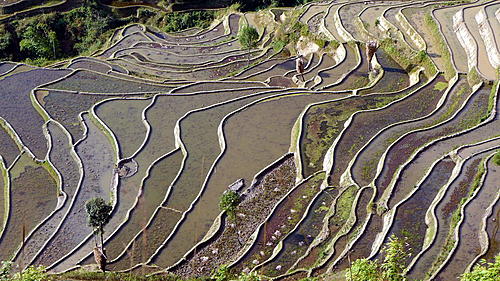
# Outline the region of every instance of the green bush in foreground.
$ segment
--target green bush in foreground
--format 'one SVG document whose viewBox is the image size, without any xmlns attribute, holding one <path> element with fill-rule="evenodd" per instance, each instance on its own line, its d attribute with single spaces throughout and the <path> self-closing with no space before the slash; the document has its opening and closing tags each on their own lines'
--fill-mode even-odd
<svg viewBox="0 0 500 281">
<path fill-rule="evenodd" d="M 500 277 L 500 255 L 495 257 L 495 261 L 491 263 L 487 263 L 484 260 L 480 261 L 479 265 L 475 266 L 473 270 L 469 273 L 463 274 L 460 279 L 462 281 L 498 281 Z"/>
<path fill-rule="evenodd" d="M 405 262 L 408 256 L 408 252 L 405 248 L 405 241 L 393 235 L 389 238 L 389 242 L 385 245 L 383 250 L 385 255 L 384 261 L 380 264 L 378 260 L 372 261 L 365 259 L 359 259 L 353 262 L 350 269 L 347 271 L 345 276 L 348 281 L 403 281 L 407 280 L 404 273 L 405 267 Z"/>
<path fill-rule="evenodd" d="M 52 279 L 46 272 L 45 267 L 41 266 L 31 266 L 25 269 L 22 273 L 18 273 L 14 274 L 11 272 L 12 268 L 12 263 L 7 261 L 2 261 L 0 267 L 0 281 L 47 281 Z"/>
<path fill-rule="evenodd" d="M 5 281 L 9 280 L 10 277 L 9 277 L 12 266 L 11 262 L 3 261 L 2 261 L 0 265 L 0 281 Z"/>
<path fill-rule="evenodd" d="M 45 269 L 45 267 L 41 266 L 36 267 L 34 266 L 30 266 L 21 273 L 16 273 L 13 278 L 12 281 L 45 281 L 49 279 Z"/>
</svg>

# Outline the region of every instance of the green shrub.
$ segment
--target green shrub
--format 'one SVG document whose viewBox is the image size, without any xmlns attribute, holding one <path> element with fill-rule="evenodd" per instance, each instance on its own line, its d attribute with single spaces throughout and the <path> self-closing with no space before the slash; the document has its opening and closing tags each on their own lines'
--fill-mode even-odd
<svg viewBox="0 0 500 281">
<path fill-rule="evenodd" d="M 65 33 L 70 35 L 70 37 L 74 43 L 73 48 L 73 53 L 85 53 L 89 54 L 99 48 L 108 38 L 101 35 L 114 26 L 112 17 L 96 7 L 90 5 L 88 6 L 84 6 L 74 9 L 63 15 L 62 21 L 65 25 Z"/>
<path fill-rule="evenodd" d="M 493 162 L 498 166 L 500 166 L 500 151 L 496 153 L 493 157 Z"/>
<path fill-rule="evenodd" d="M 340 45 L 340 43 L 336 40 L 332 40 L 334 41 L 330 41 L 329 44 L 330 45 L 335 49 L 337 49 Z"/>
<path fill-rule="evenodd" d="M 175 32 L 195 27 L 201 28 L 205 28 L 209 27 L 212 22 L 215 18 L 215 13 L 212 11 L 206 11 L 204 10 L 202 11 L 175 12 L 165 14 L 161 21 L 164 25 L 163 30 L 167 32 Z"/>
<path fill-rule="evenodd" d="M 376 281 L 380 280 L 380 274 L 378 270 L 378 265 L 376 262 L 365 259 L 357 259 L 352 265 L 350 269 L 346 272 L 345 276 L 348 281 L 355 281 L 359 280 L 368 281 Z"/>
<path fill-rule="evenodd" d="M 254 27 L 247 25 L 243 27 L 242 28 L 238 35 L 238 39 L 243 48 L 248 49 L 254 48 L 258 45 L 257 44 L 259 37 L 258 31 Z"/>
<path fill-rule="evenodd" d="M 6 281 L 10 280 L 10 275 L 12 267 L 12 263 L 8 261 L 2 261 L 0 265 L 0 281 Z"/>
<path fill-rule="evenodd" d="M 385 256 L 384 260 L 381 264 L 378 260 L 372 261 L 365 259 L 357 259 L 346 272 L 345 276 L 348 281 L 403 281 L 407 280 L 404 271 L 406 267 L 406 260 L 409 255 L 405 245 L 405 239 L 401 239 L 393 235 L 388 238 L 390 239 L 383 249 Z"/>
<path fill-rule="evenodd" d="M 23 53 L 26 58 L 35 59 L 39 58 L 48 60 L 57 58 L 60 53 L 60 41 L 58 37 L 59 29 L 58 30 L 59 20 L 58 15 L 54 13 L 39 16 L 26 20 L 20 21 L 16 28 L 16 30 L 20 39 L 19 46 L 19 50 Z"/>
<path fill-rule="evenodd" d="M 6 25 L 0 25 L 0 60 L 13 60 L 14 58 L 13 52 L 12 50 L 14 42 L 14 35 L 8 30 Z"/>
<path fill-rule="evenodd" d="M 211 274 L 211 279 L 217 281 L 226 281 L 233 280 L 235 276 L 232 274 L 228 266 L 224 265 L 222 266 L 216 270 L 215 269 L 212 275 Z"/>
<path fill-rule="evenodd" d="M 103 236 L 104 232 L 104 227 L 109 221 L 111 217 L 111 213 L 113 208 L 111 204 L 106 202 L 103 198 L 94 198 L 86 201 L 85 207 L 88 217 L 88 225 L 93 229 L 95 236 L 100 235 L 101 239 L 101 250 L 104 242 Z"/>
<path fill-rule="evenodd" d="M 225 192 L 222 196 L 220 201 L 219 206 L 221 210 L 226 212 L 230 218 L 234 219 L 235 217 L 235 212 L 238 205 L 241 201 L 241 199 L 238 193 L 230 190 Z"/>
<path fill-rule="evenodd" d="M 240 281 L 257 281 L 261 280 L 257 275 L 255 272 L 254 272 L 247 274 L 248 273 L 243 273 L 240 275 L 239 275 L 237 280 Z"/>
<path fill-rule="evenodd" d="M 498 281 L 500 274 L 500 255 L 497 255 L 493 263 L 487 263 L 483 260 L 479 262 L 479 263 L 471 272 L 463 274 L 460 279 L 462 281 Z"/>
<path fill-rule="evenodd" d="M 321 49 L 325 47 L 327 43 L 327 41 L 323 39 L 319 38 L 315 39 L 314 41 Z"/>
<path fill-rule="evenodd" d="M 49 279 L 49 277 L 46 271 L 45 267 L 41 266 L 36 267 L 34 266 L 30 266 L 21 273 L 16 273 L 13 278 L 12 281 L 45 281 Z"/>
<path fill-rule="evenodd" d="M 384 261 L 381 266 L 383 271 L 382 275 L 384 280 L 393 281 L 401 281 L 406 280 L 404 273 L 406 266 L 405 262 L 409 255 L 409 254 L 405 248 L 405 243 L 404 239 L 400 239 L 393 235 L 389 237 L 389 240 L 383 249 L 385 256 Z"/>
<path fill-rule="evenodd" d="M 256 48 L 258 44 L 259 35 L 257 29 L 249 25 L 246 25 L 240 30 L 238 35 L 238 39 L 243 49 L 245 49 L 249 52 L 247 53 L 248 67 L 250 63 L 250 51 L 252 48 Z"/>
<path fill-rule="evenodd" d="M 427 57 L 427 53 L 423 50 L 420 50 L 417 54 L 416 56 L 416 60 L 419 62 L 423 62 L 426 58 Z"/>
<path fill-rule="evenodd" d="M 277 40 L 273 41 L 273 49 L 275 53 L 278 53 L 280 51 L 285 47 L 287 43 L 285 41 L 281 40 Z"/>
</svg>

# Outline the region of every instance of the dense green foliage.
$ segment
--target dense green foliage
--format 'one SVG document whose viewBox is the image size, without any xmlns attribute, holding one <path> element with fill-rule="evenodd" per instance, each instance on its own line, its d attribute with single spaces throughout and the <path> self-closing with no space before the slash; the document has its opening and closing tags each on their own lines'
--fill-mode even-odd
<svg viewBox="0 0 500 281">
<path fill-rule="evenodd" d="M 88 225 L 93 228 L 94 232 L 96 235 L 100 234 L 101 238 L 101 248 L 103 244 L 103 239 L 104 227 L 109 221 L 111 216 L 110 215 L 112 210 L 112 206 L 103 199 L 101 198 L 95 198 L 86 202 L 85 206 L 88 217 Z"/>
<path fill-rule="evenodd" d="M 381 266 L 382 270 L 383 270 L 382 275 L 384 280 L 395 281 L 399 281 L 406 280 L 403 272 L 405 268 L 405 262 L 409 255 L 407 252 L 407 249 L 405 249 L 405 244 L 404 240 L 400 239 L 393 235 L 394 236 L 389 237 L 389 241 L 384 248 L 385 256 L 384 261 Z"/>
<path fill-rule="evenodd" d="M 29 25 L 22 34 L 22 39 L 19 44 L 21 52 L 26 52 L 30 56 L 34 56 L 53 59 L 56 58 L 56 50 L 59 51 L 59 41 L 55 32 L 49 29 L 46 25 L 43 24 Z"/>
<path fill-rule="evenodd" d="M 229 5 L 237 3 L 241 5 L 243 11 L 254 11 L 271 7 L 288 7 L 300 5 L 315 1 L 313 0 L 214 0 L 210 1 L 188 0 L 160 0 L 155 2 L 160 6 L 167 7 L 171 4 L 176 7 L 172 10 L 180 10 L 203 9 L 210 8 L 220 8 L 229 6 Z M 104 2 L 142 2 L 137 0 L 108 0 Z"/>
<path fill-rule="evenodd" d="M 290 7 L 304 4 L 314 1 L 312 0 L 237 0 L 232 2 L 239 2 L 241 5 L 243 11 L 246 11 L 264 9 L 270 7 Z"/>
<path fill-rule="evenodd" d="M 377 262 L 366 259 L 359 259 L 354 261 L 349 270 L 346 274 L 346 280 L 380 280 L 379 275 L 379 266 Z"/>
<path fill-rule="evenodd" d="M 493 159 L 494 163 L 498 166 L 500 166 L 500 152 L 498 152 L 492 157 L 494 157 Z"/>
<path fill-rule="evenodd" d="M 212 276 L 211 274 L 211 279 L 218 281 L 228 281 L 234 279 L 235 276 L 232 274 L 228 266 L 224 265 L 219 268 L 213 271 Z"/>
<path fill-rule="evenodd" d="M 13 278 L 12 281 L 44 281 L 48 280 L 48 275 L 44 266 L 30 266 L 21 273 L 16 273 Z"/>
<path fill-rule="evenodd" d="M 12 48 L 14 44 L 14 37 L 13 33 L 9 30 L 8 30 L 6 25 L 0 25 L 0 60 L 12 60 L 13 58 L 13 52 Z"/>
<path fill-rule="evenodd" d="M 496 255 L 494 262 L 486 263 L 483 259 L 472 271 L 461 276 L 460 281 L 498 281 L 500 274 L 500 255 Z"/>
<path fill-rule="evenodd" d="M 235 212 L 238 205 L 241 201 L 241 199 L 238 193 L 234 191 L 226 191 L 222 196 L 219 205 L 220 209 L 228 214 L 229 217 L 234 219 L 235 216 Z"/>
<path fill-rule="evenodd" d="M 173 32 L 186 29 L 195 27 L 202 28 L 207 28 L 211 23 L 214 19 L 214 12 L 210 11 L 192 11 L 190 12 L 175 12 L 167 14 L 163 17 L 163 21 L 165 22 L 164 31 L 169 32 Z"/>
<path fill-rule="evenodd" d="M 11 262 L 6 261 L 2 261 L 0 265 L 0 281 L 5 281 L 9 280 L 10 276 L 9 276 L 12 266 Z"/>
<path fill-rule="evenodd" d="M 49 13 L 21 19 L 0 25 L 0 59 L 5 60 L 11 60 L 24 61 L 40 65 L 46 64 L 48 61 L 66 58 L 80 54 L 90 54 L 100 48 L 110 35 L 105 32 L 128 22 L 114 17 L 111 13 L 101 8 L 95 2 L 89 1 L 82 6 L 71 10 L 65 13 Z"/>
<path fill-rule="evenodd" d="M 212 275 L 210 276 L 210 280 L 221 281 L 228 281 L 232 280 L 243 281 L 256 281 L 263 280 L 254 272 L 249 274 L 245 273 L 242 273 L 239 275 L 232 273 L 231 269 L 226 265 L 224 265 L 213 271 Z"/>
<path fill-rule="evenodd" d="M 22 61 L 30 64 L 45 65 L 53 61 L 69 58 L 79 55 L 90 55 L 103 47 L 115 28 L 134 22 L 143 23 L 157 28 L 167 32 L 175 32 L 195 27 L 200 28 L 207 28 L 215 18 L 220 17 L 221 12 L 211 11 L 192 11 L 167 13 L 163 11 L 146 8 L 138 8 L 137 15 L 124 18 L 109 9 L 103 9 L 96 0 L 84 1 L 83 5 L 66 12 L 57 12 L 44 14 L 23 18 L 6 23 L 0 25 L 0 60 Z M 310 2 L 310 0 L 252 0 L 248 1 L 229 1 L 237 4 L 243 10 L 253 10 L 270 7 L 294 6 Z M 292 38 L 277 38 L 274 47 L 280 49 L 290 41 L 295 41 L 297 33 L 293 32 L 287 32 Z"/>
<path fill-rule="evenodd" d="M 194 27 L 207 28 L 215 18 L 217 13 L 213 11 L 196 11 L 167 13 L 143 8 L 138 10 L 137 16 L 122 18 L 111 10 L 102 8 L 96 1 L 86 1 L 83 5 L 63 13 L 56 12 L 24 18 L 0 25 L 0 60 L 24 61 L 31 64 L 44 65 L 52 61 L 68 58 L 79 55 L 89 55 L 102 48 L 115 28 L 134 22 L 144 23 L 158 28 L 168 32 L 174 32 Z"/>
<path fill-rule="evenodd" d="M 50 280 L 50 278 L 46 271 L 45 267 L 41 266 L 31 266 L 27 268 L 21 273 L 12 273 L 12 262 L 2 261 L 0 268 L 0 281 L 45 281 Z"/>
<path fill-rule="evenodd" d="M 279 25 L 275 33 L 273 40 L 273 48 L 276 53 L 281 50 L 290 43 L 294 43 L 298 41 L 301 36 L 305 36 L 309 34 L 309 29 L 307 25 L 299 21 L 298 20 L 299 13 L 290 15 L 292 16 L 284 22 Z"/>
<path fill-rule="evenodd" d="M 258 31 L 253 27 L 248 25 L 247 25 L 242 28 L 241 29 L 238 35 L 238 39 L 242 47 L 248 50 L 257 46 L 257 44 L 259 37 Z"/>
<path fill-rule="evenodd" d="M 408 257 L 408 251 L 405 246 L 406 244 L 404 240 L 392 235 L 389 239 L 388 243 L 383 247 L 384 256 L 384 260 L 381 264 L 378 260 L 372 261 L 365 259 L 359 259 L 353 262 L 351 268 L 347 271 L 345 276 L 348 281 L 403 281 L 407 280 L 404 273 L 405 266 L 405 262 Z"/>
<path fill-rule="evenodd" d="M 93 281 L 99 280 L 114 281 L 175 281 L 188 280 L 192 281 L 199 280 L 207 280 L 207 278 L 203 278 L 183 279 L 177 276 L 171 275 L 154 275 L 150 276 L 140 275 L 129 273 L 108 272 L 104 273 L 100 272 L 93 272 L 81 270 L 76 271 L 72 271 L 59 275 L 55 275 L 51 277 L 50 281 L 54 281 L 58 280 L 65 281 L 70 280 Z"/>
<path fill-rule="evenodd" d="M 198 11 L 178 12 L 166 13 L 145 8 L 138 9 L 137 17 L 137 21 L 148 25 L 157 27 L 166 32 L 175 32 L 195 27 L 200 28 L 208 28 L 217 15 L 215 11 Z"/>
</svg>

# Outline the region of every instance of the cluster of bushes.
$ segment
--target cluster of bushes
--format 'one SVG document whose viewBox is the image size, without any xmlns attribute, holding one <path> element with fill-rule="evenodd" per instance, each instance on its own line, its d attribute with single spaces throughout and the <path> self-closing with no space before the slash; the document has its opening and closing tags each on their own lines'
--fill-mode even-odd
<svg viewBox="0 0 500 281">
<path fill-rule="evenodd" d="M 158 5 L 169 6 L 165 2 L 172 4 L 174 10 L 181 9 L 179 10 L 192 9 L 217 8 L 227 7 L 232 4 L 240 4 L 243 11 L 254 11 L 267 8 L 274 7 L 290 7 L 305 4 L 315 0 L 215 0 L 209 1 L 187 0 L 160 0 Z"/>
<path fill-rule="evenodd" d="M 218 14 L 213 11 L 196 11 L 168 13 L 140 8 L 136 16 L 122 18 L 115 14 L 109 9 L 105 9 L 94 0 L 92 1 L 85 1 L 83 5 L 63 13 L 56 12 L 24 18 L 0 25 L 0 60 L 21 61 L 31 64 L 44 65 L 50 62 L 79 55 L 89 55 L 102 48 L 115 28 L 134 22 L 139 22 L 154 26 L 167 32 L 174 32 L 193 27 L 207 28 Z"/>
<path fill-rule="evenodd" d="M 7 262 L 3 262 L 0 266 L 0 281 L 42 281 L 73 280 L 97 280 L 120 281 L 180 281 L 185 280 L 196 281 L 206 280 L 227 281 L 231 280 L 246 281 L 254 281 L 263 280 L 256 274 L 234 274 L 227 266 L 223 266 L 213 272 L 210 277 L 204 277 L 188 279 L 183 279 L 177 276 L 171 275 L 157 275 L 148 277 L 126 273 L 118 273 L 110 272 L 106 273 L 82 271 L 73 271 L 58 275 L 51 275 L 47 274 L 44 267 L 30 267 L 23 272 L 23 274 L 17 273 L 11 276 L 11 263 Z M 408 280 L 404 271 L 404 262 L 408 254 L 405 248 L 404 240 L 392 237 L 384 249 L 386 256 L 382 263 L 365 259 L 359 259 L 353 262 L 352 267 L 346 271 L 346 280 L 351 281 L 404 281 Z M 497 255 L 493 262 L 487 263 L 483 259 L 471 272 L 463 274 L 460 278 L 461 281 L 471 281 L 475 280 L 490 281 L 497 281 L 500 274 L 500 255 Z M 304 281 L 319 280 L 316 278 L 305 278 Z"/>
<path fill-rule="evenodd" d="M 142 8 L 138 10 L 138 21 L 145 24 L 158 27 L 167 32 L 175 32 L 195 27 L 202 28 L 207 28 L 216 17 L 216 12 L 212 11 L 206 10 L 183 12 L 177 12 L 167 13 L 160 11 L 156 11 L 149 9 Z"/>
<path fill-rule="evenodd" d="M 229 190 L 230 191 L 227 191 L 223 194 L 219 203 L 219 206 L 222 211 L 226 211 L 226 212 L 230 218 L 234 220 L 235 219 L 236 211 L 238 205 L 241 201 L 240 195 L 237 192 Z"/>
<path fill-rule="evenodd" d="M 235 0 L 232 2 L 237 2 L 241 4 L 243 11 L 253 11 L 261 9 L 263 9 L 271 7 L 291 7 L 304 4 L 315 1 L 313 0 Z"/>
<path fill-rule="evenodd" d="M 78 54 L 89 54 L 98 49 L 106 40 L 110 33 L 105 33 L 118 26 L 122 25 L 127 22 L 114 17 L 107 11 L 99 8 L 95 2 L 89 1 L 82 6 L 65 13 L 49 13 L 21 19 L 0 25 L 0 60 L 7 60 L 24 61 L 38 65 L 42 65 L 50 61 L 64 58 L 74 56 Z"/>
<path fill-rule="evenodd" d="M 30 64 L 45 65 L 51 62 L 80 55 L 89 55 L 102 48 L 114 29 L 129 23 L 138 22 L 153 26 L 167 32 L 175 32 L 194 27 L 207 28 L 215 18 L 220 17 L 221 11 L 192 11 L 168 13 L 158 10 L 139 8 L 136 16 L 123 18 L 113 13 L 112 9 L 106 9 L 99 5 L 97 0 L 86 0 L 81 6 L 64 13 L 57 12 L 33 16 L 6 23 L 0 24 L 0 61 L 22 61 Z M 243 10 L 255 10 L 268 7 L 293 6 L 309 2 L 312 0 L 232 0 L 229 1 Z M 281 49 L 289 42 L 297 40 L 299 36 L 307 31 L 307 27 L 297 23 L 292 25 L 292 30 L 286 30 L 283 35 L 275 40 L 275 49 Z M 324 46 L 325 41 L 320 40 L 319 43 Z"/>
<path fill-rule="evenodd" d="M 405 240 L 392 235 L 387 243 L 384 247 L 383 251 L 385 256 L 384 261 L 380 262 L 377 260 L 359 259 L 354 261 L 350 269 L 348 269 L 345 275 L 347 281 L 405 281 L 409 280 L 406 276 L 405 270 L 409 249 L 406 248 Z M 482 260 L 475 266 L 471 272 L 463 274 L 459 279 L 462 281 L 474 281 L 478 280 L 485 281 L 497 281 L 500 274 L 500 255 L 498 255 L 493 262 L 489 263 Z"/>
</svg>

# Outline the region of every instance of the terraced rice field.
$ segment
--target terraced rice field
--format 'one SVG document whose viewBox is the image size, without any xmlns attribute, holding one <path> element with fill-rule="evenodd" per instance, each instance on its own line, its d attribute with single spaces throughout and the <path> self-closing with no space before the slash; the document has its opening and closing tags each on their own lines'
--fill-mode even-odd
<svg viewBox="0 0 500 281">
<path fill-rule="evenodd" d="M 410 253 L 402 263 L 409 280 L 454 280 L 483 258 L 491 261 L 499 252 L 499 160 L 500 138 L 499 107 L 500 25 L 497 2 L 480 0 L 469 3 L 451 1 L 447 3 L 395 1 L 325 1 L 294 8 L 266 10 L 246 15 L 235 11 L 205 30 L 196 29 L 170 34 L 136 23 L 115 30 L 106 48 L 89 57 L 78 57 L 50 68 L 0 61 L 0 260 L 12 260 L 16 266 L 45 265 L 51 273 L 92 267 L 94 243 L 84 208 L 86 200 L 99 196 L 110 202 L 114 210 L 103 234 L 109 270 L 144 273 L 174 273 L 184 277 L 204 277 L 225 264 L 237 272 L 255 272 L 265 280 L 298 280 L 305 277 L 317 277 L 321 280 L 342 280 L 353 260 L 361 258 L 384 259 L 383 245 L 394 235 L 405 240 Z M 299 31 L 305 44 L 275 44 L 281 24 L 294 15 L 309 32 Z M 243 50 L 236 36 L 245 20 L 256 25 L 261 33 L 255 48 Z M 241 200 L 233 214 L 219 210 L 219 202 L 224 193 L 235 186 Z M 379 41 L 379 48 L 369 62 L 366 48 L 368 39 Z M 305 73 L 296 73 L 296 53 L 306 57 Z"/>
</svg>

